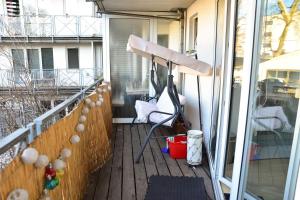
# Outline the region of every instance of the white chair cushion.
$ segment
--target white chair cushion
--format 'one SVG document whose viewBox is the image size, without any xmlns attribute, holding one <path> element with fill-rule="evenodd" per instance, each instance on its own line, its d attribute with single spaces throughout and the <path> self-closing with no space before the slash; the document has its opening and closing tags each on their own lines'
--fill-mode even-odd
<svg viewBox="0 0 300 200">
<path fill-rule="evenodd" d="M 158 100 L 157 104 L 156 104 L 158 108 L 159 111 L 164 112 L 170 113 L 174 113 L 174 107 L 172 102 L 169 96 L 167 89 L 167 88 L 166 86 Z"/>
<path fill-rule="evenodd" d="M 168 94 L 167 88 L 165 88 L 158 101 L 156 104 L 148 102 L 137 100 L 135 104 L 135 108 L 137 113 L 137 120 L 138 122 L 147 123 L 147 119 L 149 114 L 153 111 L 157 111 L 169 113 L 174 114 L 175 110 L 172 102 Z M 150 117 L 150 121 L 156 123 L 158 123 L 166 119 L 172 115 L 161 114 L 159 113 L 152 113 Z M 186 103 L 186 99 L 183 95 L 179 95 L 179 97 L 181 105 L 183 105 Z M 163 124 L 166 126 L 171 126 L 175 118 L 173 118 Z"/>
</svg>

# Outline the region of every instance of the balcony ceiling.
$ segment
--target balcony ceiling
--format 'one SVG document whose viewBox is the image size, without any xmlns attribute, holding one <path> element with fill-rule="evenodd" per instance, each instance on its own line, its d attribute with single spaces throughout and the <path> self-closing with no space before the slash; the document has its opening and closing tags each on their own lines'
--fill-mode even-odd
<svg viewBox="0 0 300 200">
<path fill-rule="evenodd" d="M 102 2 L 106 10 L 111 11 L 141 11 L 145 12 L 154 11 L 176 11 L 178 7 L 179 8 L 186 8 L 192 4 L 195 0 L 103 0 Z M 97 0 L 100 5 L 100 0 Z"/>
</svg>

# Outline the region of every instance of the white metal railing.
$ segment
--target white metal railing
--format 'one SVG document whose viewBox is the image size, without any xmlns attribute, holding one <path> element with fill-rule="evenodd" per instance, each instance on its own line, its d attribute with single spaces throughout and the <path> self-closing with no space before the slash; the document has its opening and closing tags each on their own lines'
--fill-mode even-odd
<svg viewBox="0 0 300 200">
<path fill-rule="evenodd" d="M 35 16 L 29 15 L 25 15 L 17 17 L 11 17 L 4 15 L 0 15 L 0 37 L 13 37 L 17 36 L 30 37 L 89 37 L 102 36 L 102 32 L 103 22 L 102 18 L 93 17 L 89 16 L 82 16 L 60 15 L 39 15 Z"/>
<path fill-rule="evenodd" d="M 39 69 L 18 71 L 10 70 L 0 70 L 0 87 L 8 88 L 11 87 L 20 87 L 25 86 L 30 84 L 33 88 L 50 87 L 56 88 L 63 87 L 78 87 L 82 88 L 87 86 L 94 82 L 97 79 L 102 76 L 102 72 L 94 68 L 82 68 L 80 69 L 50 69 L 52 70 Z"/>
</svg>

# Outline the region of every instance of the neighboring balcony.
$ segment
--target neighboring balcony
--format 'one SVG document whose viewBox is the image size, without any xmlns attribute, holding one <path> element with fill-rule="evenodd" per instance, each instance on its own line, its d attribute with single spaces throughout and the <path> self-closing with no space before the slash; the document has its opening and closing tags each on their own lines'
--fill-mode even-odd
<svg viewBox="0 0 300 200">
<path fill-rule="evenodd" d="M 0 70 L 0 87 L 4 90 L 9 91 L 10 88 L 15 88 L 17 87 L 22 88 L 27 87 L 32 87 L 32 89 L 57 89 L 57 90 L 65 88 L 66 89 L 74 88 L 75 89 L 81 89 L 93 83 L 97 79 L 101 76 L 101 71 L 94 68 L 83 68 L 81 69 L 41 69 L 13 71 L 14 70 Z"/>
<path fill-rule="evenodd" d="M 29 41 L 33 39 L 37 39 L 44 40 L 48 38 L 53 40 L 60 39 L 85 39 L 96 40 L 102 38 L 102 18 L 98 18 L 89 16 L 78 16 L 64 15 L 62 16 L 56 15 L 28 16 L 30 15 L 16 17 L 12 17 L 0 15 L 0 39 L 3 41 L 9 41 L 13 39 L 21 39 L 23 38 Z"/>
</svg>

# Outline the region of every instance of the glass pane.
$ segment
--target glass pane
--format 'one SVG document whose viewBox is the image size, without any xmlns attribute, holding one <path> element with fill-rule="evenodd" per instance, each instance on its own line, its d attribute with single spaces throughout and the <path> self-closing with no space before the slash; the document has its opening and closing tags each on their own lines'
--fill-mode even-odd
<svg viewBox="0 0 300 200">
<path fill-rule="evenodd" d="M 248 118 L 248 126 L 247 130 L 250 131 L 250 138 L 249 145 L 247 149 L 247 161 L 246 165 L 247 173 L 246 190 L 263 199 L 274 200 L 279 200 L 283 199 L 292 143 L 294 134 L 295 122 L 300 119 L 300 115 L 297 111 L 299 103 L 299 98 L 295 91 L 300 89 L 300 81 L 298 76 L 299 70 L 300 45 L 292 45 L 299 44 L 300 40 L 299 28 L 300 18 L 295 16 L 300 14 L 299 9 L 299 4 L 294 1 L 266 1 L 264 12 L 261 19 L 260 48 L 259 56 L 257 54 L 258 66 L 253 67 L 256 73 L 255 79 L 253 81 L 250 102 L 252 102 Z M 277 76 L 269 76 L 272 70 L 277 72 Z M 284 17 L 282 13 L 285 13 L 290 18 L 290 22 Z M 294 6 L 297 10 L 294 14 L 290 12 Z M 290 84 L 289 79 L 295 81 Z"/>
<path fill-rule="evenodd" d="M 238 2 L 237 13 L 236 30 L 234 62 L 233 69 L 232 85 L 231 90 L 231 98 L 230 109 L 229 122 L 227 142 L 226 157 L 226 161 L 224 171 L 225 177 L 232 178 L 232 172 L 234 161 L 234 156 L 236 141 L 237 127 L 239 116 L 239 110 L 241 91 L 242 81 L 243 79 L 242 74 L 243 66 L 245 41 L 246 19 L 247 10 L 248 10 L 247 0 L 239 0 Z"/>
<path fill-rule="evenodd" d="M 34 70 L 35 70 L 40 68 L 39 57 L 39 53 L 38 49 L 27 49 L 27 53 L 28 65 L 29 69 Z"/>
<path fill-rule="evenodd" d="M 68 68 L 71 69 L 79 69 L 79 63 L 78 48 L 72 48 L 71 50 L 71 48 L 67 50 L 68 52 Z"/>
<path fill-rule="evenodd" d="M 221 75 L 222 73 L 221 68 L 223 57 L 222 52 L 223 54 L 223 48 L 224 42 L 223 38 L 225 17 L 225 0 L 218 0 L 218 5 L 217 10 L 218 8 L 217 14 L 218 12 L 217 21 L 217 31 L 216 40 L 215 53 L 216 57 L 215 58 L 214 79 L 213 101 L 212 125 L 211 134 L 211 144 L 210 149 L 213 160 L 214 162 L 216 145 L 217 135 L 218 115 L 219 107 L 220 88 L 221 82 Z"/>
<path fill-rule="evenodd" d="M 23 49 L 13 49 L 11 50 L 12 54 L 12 58 L 14 74 L 14 80 L 16 84 L 22 84 L 24 83 L 23 74 L 22 72 L 25 72 L 25 66 L 24 53 Z"/>
<path fill-rule="evenodd" d="M 157 44 L 176 51 L 179 51 L 180 45 L 180 25 L 178 21 L 169 20 L 165 20 L 159 19 L 157 22 Z M 167 68 L 162 66 L 158 64 L 157 75 L 158 75 L 158 79 L 162 89 L 166 86 L 167 82 Z"/>
<path fill-rule="evenodd" d="M 149 93 L 149 61 L 136 54 L 126 51 L 127 42 L 130 34 L 134 34 L 143 38 L 149 41 L 150 24 L 149 20 L 139 19 L 110 19 L 110 60 L 112 92 L 113 113 L 113 117 L 118 118 L 127 118 L 136 116 L 134 106 L 136 100 Z"/>
<path fill-rule="evenodd" d="M 43 76 L 43 78 L 49 79 L 47 78 L 52 78 L 54 77 L 54 73 L 53 68 L 54 68 L 53 53 L 53 49 L 51 48 L 41 48 L 42 60 Z"/>
</svg>

